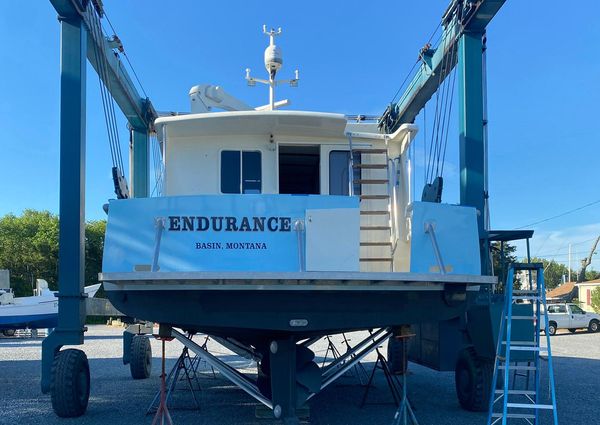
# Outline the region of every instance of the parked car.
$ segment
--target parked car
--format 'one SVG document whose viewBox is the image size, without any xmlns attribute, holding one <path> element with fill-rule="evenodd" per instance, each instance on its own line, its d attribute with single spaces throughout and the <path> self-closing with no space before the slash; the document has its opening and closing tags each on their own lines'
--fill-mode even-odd
<svg viewBox="0 0 600 425">
<path fill-rule="evenodd" d="M 598 332 L 600 329 L 600 315 L 593 313 L 586 312 L 577 305 L 569 303 L 559 303 L 557 304 L 550 304 L 547 306 L 548 314 L 548 333 L 553 336 L 558 329 L 567 329 L 572 333 L 581 328 L 587 328 L 589 332 Z M 542 321 L 540 329 L 545 331 L 544 321 Z"/>
</svg>

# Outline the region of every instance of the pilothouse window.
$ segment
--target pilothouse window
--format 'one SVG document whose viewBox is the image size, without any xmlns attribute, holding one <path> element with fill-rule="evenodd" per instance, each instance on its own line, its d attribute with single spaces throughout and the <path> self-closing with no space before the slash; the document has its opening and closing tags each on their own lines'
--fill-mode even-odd
<svg viewBox="0 0 600 425">
<path fill-rule="evenodd" d="M 279 145 L 279 194 L 320 194 L 320 150 L 319 146 L 301 146 Z"/>
<path fill-rule="evenodd" d="M 221 151 L 221 192 L 232 194 L 257 194 L 261 193 L 262 184 L 261 153 L 257 151 Z"/>
</svg>

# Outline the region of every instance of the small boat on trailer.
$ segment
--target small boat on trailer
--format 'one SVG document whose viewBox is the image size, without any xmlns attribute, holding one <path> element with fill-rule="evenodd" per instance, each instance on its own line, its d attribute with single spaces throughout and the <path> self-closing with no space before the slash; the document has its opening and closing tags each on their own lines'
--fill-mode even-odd
<svg viewBox="0 0 600 425">
<path fill-rule="evenodd" d="M 315 338 L 343 332 L 380 329 L 356 347 L 353 362 L 405 325 L 446 321 L 463 317 L 468 308 L 497 278 L 482 275 L 476 208 L 415 200 L 411 182 L 415 175 L 410 153 L 418 127 L 406 123 L 390 134 L 382 133 L 376 123 L 332 113 L 280 110 L 274 96 L 275 76 L 282 62 L 279 50 L 274 44 L 275 31 L 268 32 L 271 42 L 264 55 L 269 81 L 247 77 L 250 86 L 262 81 L 270 86 L 270 104 L 255 109 L 226 94 L 219 86 L 196 86 L 190 91 L 191 113 L 160 117 L 154 123 L 164 170 L 158 181 L 159 197 L 110 200 L 101 280 L 112 305 L 130 317 L 161 323 L 161 334 L 185 340 L 174 328 L 211 335 L 258 361 L 260 373 L 256 381 L 220 365 L 230 379 L 271 409 L 276 417 L 292 422 L 296 420 L 296 409 L 336 379 L 349 363 L 347 358 L 331 367 L 319 368 L 309 347 Z"/>
</svg>

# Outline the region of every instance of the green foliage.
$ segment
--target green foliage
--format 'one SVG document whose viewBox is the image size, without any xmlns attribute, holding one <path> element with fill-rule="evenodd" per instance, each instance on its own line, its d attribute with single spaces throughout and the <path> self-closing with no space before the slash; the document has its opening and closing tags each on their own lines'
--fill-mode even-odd
<svg viewBox="0 0 600 425">
<path fill-rule="evenodd" d="M 495 275 L 498 276 L 500 291 L 503 286 L 503 283 L 506 279 L 507 267 L 512 262 L 517 262 L 516 247 L 508 243 L 504 243 L 504 266 L 503 268 L 499 241 L 492 244 L 492 256 Z M 534 257 L 530 259 L 532 263 L 543 263 L 544 267 L 544 278 L 546 287 L 549 291 L 562 283 L 563 276 L 568 276 L 568 267 L 553 260 L 549 260 L 541 258 Z M 585 276 L 590 280 L 597 277 L 598 273 L 594 271 L 588 271 Z M 571 280 L 575 281 L 577 277 L 576 271 L 571 270 Z M 514 283 L 515 288 L 520 287 L 520 282 L 517 276 Z M 527 263 L 527 258 L 520 260 Z"/>
<path fill-rule="evenodd" d="M 17 296 L 24 296 L 31 295 L 37 278 L 45 279 L 49 284 L 50 289 L 58 290 L 58 250 L 59 220 L 58 216 L 47 211 L 25 210 L 20 217 L 10 214 L 0 217 L 0 269 L 9 269 L 11 278 L 11 284 Z M 97 275 L 101 270 L 101 265 L 105 225 L 105 221 L 94 221 L 86 224 L 86 268 L 85 273 L 86 285 L 97 283 Z"/>
<path fill-rule="evenodd" d="M 493 242 L 491 245 L 492 252 L 493 268 L 498 276 L 501 270 L 504 274 L 509 264 L 517 261 L 516 251 L 516 247 L 508 243 L 504 243 L 504 264 L 502 260 L 501 249 L 501 242 Z"/>
<path fill-rule="evenodd" d="M 594 271 L 596 270 L 590 269 L 592 270 L 586 270 L 585 277 L 585 281 L 600 279 L 600 272 Z"/>
<path fill-rule="evenodd" d="M 600 313 L 600 287 L 597 287 L 592 290 L 591 295 L 591 305 L 592 307 L 596 313 Z"/>
<path fill-rule="evenodd" d="M 102 269 L 102 260 L 106 222 L 105 220 L 101 220 L 97 221 L 90 221 L 86 223 L 86 227 L 85 256 L 86 260 L 85 275 L 85 280 L 87 286 L 98 282 L 98 274 Z"/>
<path fill-rule="evenodd" d="M 498 279 L 499 284 L 497 290 L 503 293 L 504 284 L 507 275 L 508 267 L 511 263 L 517 262 L 516 250 L 517 248 L 509 243 L 504 243 L 503 255 L 500 242 L 493 242 L 491 245 L 492 258 L 494 274 Z M 520 279 L 516 275 L 513 284 L 513 288 L 520 288 Z"/>
<path fill-rule="evenodd" d="M 553 260 L 549 260 L 535 257 L 530 261 L 539 263 L 539 262 L 543 263 L 544 267 L 544 277 L 545 285 L 548 290 L 554 289 L 562 283 L 563 276 L 566 276 L 568 280 L 569 271 L 568 267 Z M 577 275 L 575 271 L 571 270 L 571 280 L 575 282 Z"/>
</svg>

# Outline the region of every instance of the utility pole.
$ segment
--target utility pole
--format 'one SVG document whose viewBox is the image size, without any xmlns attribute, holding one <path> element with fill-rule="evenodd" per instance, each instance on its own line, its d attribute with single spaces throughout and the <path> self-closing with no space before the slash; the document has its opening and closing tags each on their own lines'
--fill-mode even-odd
<svg viewBox="0 0 600 425">
<path fill-rule="evenodd" d="M 569 242 L 568 249 L 568 282 L 571 282 L 571 245 Z"/>
</svg>

